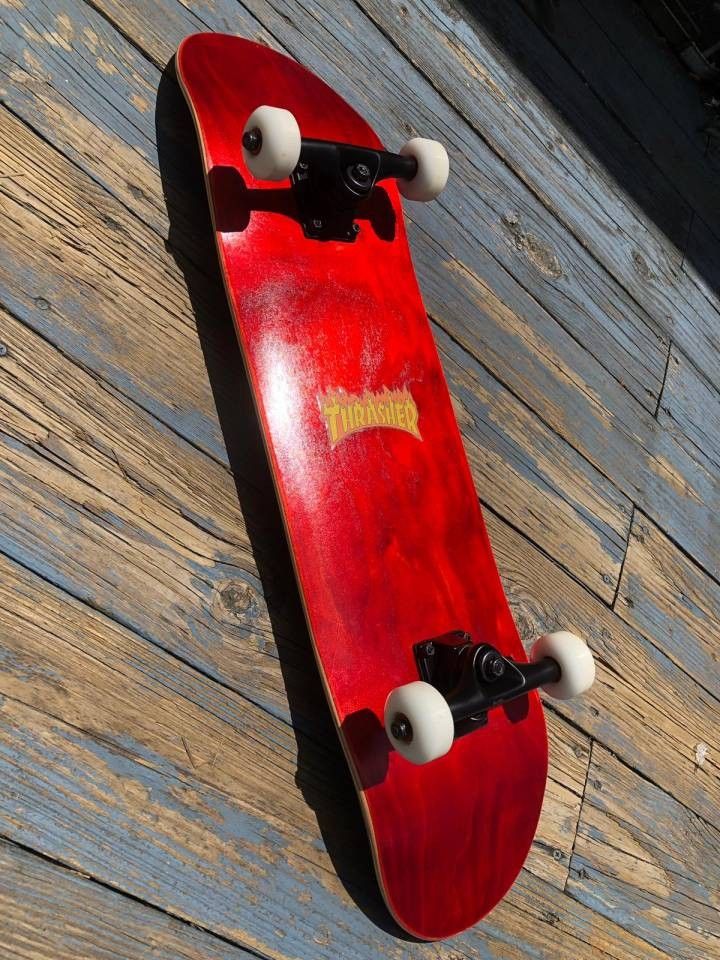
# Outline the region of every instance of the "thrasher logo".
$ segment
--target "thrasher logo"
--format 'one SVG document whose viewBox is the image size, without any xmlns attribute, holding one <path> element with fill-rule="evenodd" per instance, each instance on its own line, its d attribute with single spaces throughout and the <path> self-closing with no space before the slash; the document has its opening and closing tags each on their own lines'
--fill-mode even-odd
<svg viewBox="0 0 720 960">
<path fill-rule="evenodd" d="M 319 398 L 320 408 L 325 420 L 331 447 L 332 449 L 345 438 L 360 431 L 375 428 L 389 428 L 398 429 L 409 433 L 422 441 L 418 426 L 419 414 L 414 400 L 408 388 L 392 390 L 386 388 L 381 391 L 374 393 L 367 391 L 361 395 L 347 394 L 339 390 L 334 390 Z"/>
</svg>

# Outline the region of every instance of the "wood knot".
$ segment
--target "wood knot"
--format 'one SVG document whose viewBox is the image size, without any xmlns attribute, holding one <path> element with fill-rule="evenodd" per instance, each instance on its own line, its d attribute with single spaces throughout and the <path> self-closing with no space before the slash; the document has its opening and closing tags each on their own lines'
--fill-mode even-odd
<svg viewBox="0 0 720 960">
<path fill-rule="evenodd" d="M 526 256 L 532 265 L 544 275 L 554 279 L 559 279 L 562 275 L 562 270 L 559 259 L 550 246 L 535 235 L 523 230 L 519 215 L 513 211 L 502 216 L 502 222 L 507 229 L 515 248 Z"/>
<path fill-rule="evenodd" d="M 633 261 L 637 272 L 643 280 L 648 281 L 653 279 L 653 274 L 646 260 L 638 251 L 634 251 L 633 256 Z"/>
<path fill-rule="evenodd" d="M 249 614 L 253 616 L 257 608 L 255 591 L 247 584 L 239 580 L 228 584 L 221 590 L 220 597 L 223 608 L 237 619 L 246 619 Z"/>
</svg>

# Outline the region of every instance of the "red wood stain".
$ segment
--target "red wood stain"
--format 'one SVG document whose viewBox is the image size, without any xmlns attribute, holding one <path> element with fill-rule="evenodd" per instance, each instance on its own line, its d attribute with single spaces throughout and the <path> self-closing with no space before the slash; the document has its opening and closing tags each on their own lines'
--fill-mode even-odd
<svg viewBox="0 0 720 960">
<path fill-rule="evenodd" d="M 216 33 L 187 37 L 177 55 L 178 74 L 194 114 L 202 146 L 224 278 L 266 442 L 318 663 L 364 807 L 380 882 L 389 910 L 404 928 L 423 939 L 445 938 L 475 923 L 505 895 L 530 848 L 541 806 L 547 769 L 547 743 L 540 701 L 534 692 L 523 709 L 493 711 L 486 727 L 456 741 L 448 755 L 423 767 L 412 766 L 391 749 L 382 726 L 384 702 L 391 688 L 418 678 L 411 647 L 418 642 L 459 628 L 521 660 L 525 657 L 499 579 L 432 334 L 412 268 L 397 188 L 386 181 L 360 215 L 361 231 L 355 243 L 308 241 L 298 221 L 289 182 L 255 182 L 242 160 L 241 134 L 250 111 L 264 103 L 292 110 L 304 136 L 381 147 L 370 127 L 321 80 L 288 58 L 249 41 Z"/>
</svg>

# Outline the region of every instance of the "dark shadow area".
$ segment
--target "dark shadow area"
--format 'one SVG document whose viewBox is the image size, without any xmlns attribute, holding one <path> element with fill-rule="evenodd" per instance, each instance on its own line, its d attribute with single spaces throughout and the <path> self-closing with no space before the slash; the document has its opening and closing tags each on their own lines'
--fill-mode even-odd
<svg viewBox="0 0 720 960">
<path fill-rule="evenodd" d="M 390 746 L 383 726 L 373 712 L 367 709 L 362 709 L 348 715 L 342 725 L 343 733 L 348 744 L 354 741 L 365 745 L 372 744 L 373 748 L 367 752 L 372 759 L 372 763 L 366 765 L 360 772 L 361 781 L 367 788 L 382 783 L 386 777 L 389 765 Z"/>
<path fill-rule="evenodd" d="M 527 696 L 523 696 L 502 705 L 502 707 L 510 723 L 519 723 L 527 717 L 529 712 L 529 700 Z"/>
<path fill-rule="evenodd" d="M 690 262 L 714 289 L 720 290 L 720 138 L 716 135 L 717 115 L 710 92 L 695 80 L 640 5 L 629 0 L 505 0 L 453 0 L 461 16 L 482 36 L 489 35 L 526 78 L 557 110 L 568 128 L 568 136 L 576 135 L 631 198 L 679 250 L 678 264 Z"/>
<path fill-rule="evenodd" d="M 334 869 L 357 905 L 378 926 L 397 938 L 410 939 L 392 920 L 380 895 L 359 803 L 321 683 L 305 621 L 265 451 L 220 274 L 195 129 L 170 62 L 163 74 L 157 94 L 156 125 L 159 164 L 170 225 L 168 248 L 185 277 L 227 453 L 269 613 L 298 749 L 296 781 L 315 816 Z M 241 177 L 222 173 L 229 192 L 245 190 Z M 242 223 L 241 203 L 231 204 L 228 216 Z M 273 195 L 272 202 L 286 202 L 274 196 L 290 191 L 256 191 Z"/>
</svg>

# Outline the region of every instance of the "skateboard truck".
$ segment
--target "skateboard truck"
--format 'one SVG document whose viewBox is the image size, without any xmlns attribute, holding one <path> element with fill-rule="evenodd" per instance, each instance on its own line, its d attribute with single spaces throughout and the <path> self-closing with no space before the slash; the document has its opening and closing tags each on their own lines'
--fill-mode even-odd
<svg viewBox="0 0 720 960">
<path fill-rule="evenodd" d="M 302 138 L 300 159 L 291 179 L 305 235 L 312 239 L 354 241 L 361 227 L 355 220 L 358 205 L 370 195 L 376 183 L 385 179 L 394 178 L 411 180 L 417 173 L 417 160 L 413 157 L 333 142 Z"/>
<path fill-rule="evenodd" d="M 566 631 L 545 634 L 536 641 L 530 653 L 530 662 L 519 662 L 505 656 L 489 643 L 473 643 L 470 635 L 462 631 L 455 631 L 417 644 L 413 648 L 420 679 L 395 688 L 388 695 L 384 711 L 385 730 L 391 743 L 399 753 L 412 763 L 423 764 L 441 757 L 449 751 L 455 739 L 487 724 L 490 710 L 524 696 L 542 686 L 548 695 L 559 699 L 568 699 L 586 691 L 594 682 L 595 666 L 591 651 L 582 639 Z"/>
<path fill-rule="evenodd" d="M 560 680 L 560 667 L 556 661 L 548 657 L 538 662 L 520 663 L 504 656 L 491 645 L 486 643 L 474 644 L 467 633 L 457 632 L 417 644 L 413 649 L 421 678 L 439 690 L 445 697 L 455 724 L 456 737 L 487 723 L 488 710 L 518 698 L 543 685 Z"/>
<path fill-rule="evenodd" d="M 447 154 L 439 142 L 414 137 L 397 153 L 339 142 L 301 137 L 297 121 L 290 111 L 278 107 L 260 106 L 248 117 L 242 137 L 243 157 L 250 172 L 258 179 L 275 180 L 290 178 L 305 236 L 311 239 L 353 242 L 361 229 L 355 219 L 360 202 L 368 198 L 379 181 L 392 178 L 397 180 L 400 191 L 407 199 L 427 201 L 435 198 L 445 186 L 449 169 Z"/>
</svg>

